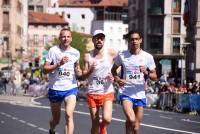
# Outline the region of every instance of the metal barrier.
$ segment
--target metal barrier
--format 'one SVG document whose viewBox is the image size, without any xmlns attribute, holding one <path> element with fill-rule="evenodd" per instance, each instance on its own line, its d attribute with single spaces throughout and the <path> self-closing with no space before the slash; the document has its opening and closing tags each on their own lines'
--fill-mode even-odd
<svg viewBox="0 0 200 134">
<path fill-rule="evenodd" d="M 179 112 L 184 112 L 188 111 L 191 112 L 196 111 L 196 112 L 200 111 L 200 95 L 194 94 L 183 94 L 167 93 L 161 93 L 159 96 L 158 102 L 157 103 L 157 107 L 163 110 L 171 110 Z"/>
</svg>

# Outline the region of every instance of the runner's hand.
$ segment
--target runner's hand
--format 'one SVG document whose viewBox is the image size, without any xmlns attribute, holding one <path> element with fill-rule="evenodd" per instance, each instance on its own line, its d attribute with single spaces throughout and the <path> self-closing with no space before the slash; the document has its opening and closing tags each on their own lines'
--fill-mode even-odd
<svg viewBox="0 0 200 134">
<path fill-rule="evenodd" d="M 110 72 L 105 78 L 105 79 L 109 80 L 114 81 L 114 78 Z"/>
</svg>

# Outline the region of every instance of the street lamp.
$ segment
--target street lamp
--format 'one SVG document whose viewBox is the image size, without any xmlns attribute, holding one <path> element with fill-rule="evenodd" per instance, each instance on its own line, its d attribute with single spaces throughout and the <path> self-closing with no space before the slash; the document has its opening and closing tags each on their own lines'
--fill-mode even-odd
<svg viewBox="0 0 200 134">
<path fill-rule="evenodd" d="M 183 59 L 181 59 L 181 85 L 183 85 L 184 79 L 185 81 L 187 77 L 186 76 L 186 67 L 187 61 L 186 63 L 187 58 L 186 60 L 187 52 L 188 45 L 192 44 L 189 42 L 185 42 L 181 44 L 182 51 L 183 57 Z M 184 59 L 185 63 L 183 61 Z"/>
</svg>

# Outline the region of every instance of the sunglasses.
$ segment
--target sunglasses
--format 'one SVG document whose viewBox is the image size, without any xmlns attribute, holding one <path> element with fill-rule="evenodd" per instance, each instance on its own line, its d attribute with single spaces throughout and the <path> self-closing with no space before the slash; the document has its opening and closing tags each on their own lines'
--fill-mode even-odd
<svg viewBox="0 0 200 134">
<path fill-rule="evenodd" d="M 97 36 L 96 35 L 95 40 L 100 40 L 98 39 L 103 40 L 106 38 L 103 36 Z"/>
</svg>

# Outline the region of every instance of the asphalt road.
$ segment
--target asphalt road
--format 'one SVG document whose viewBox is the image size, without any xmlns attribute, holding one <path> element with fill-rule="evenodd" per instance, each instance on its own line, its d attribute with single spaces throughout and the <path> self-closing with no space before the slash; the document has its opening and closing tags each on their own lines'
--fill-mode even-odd
<svg viewBox="0 0 200 134">
<path fill-rule="evenodd" d="M 35 100 L 42 104 L 33 106 L 14 104 L 4 103 L 0 103 L 0 133 L 5 134 L 43 134 L 48 133 L 48 123 L 50 116 L 49 104 L 46 98 Z M 141 129 L 140 133 L 143 134 L 200 134 L 200 116 L 193 116 L 186 114 L 170 112 L 151 109 L 145 109 L 144 118 L 141 125 Z M 89 114 L 87 106 L 85 101 L 81 100 L 77 102 L 76 110 L 74 114 L 75 126 L 75 134 L 89 134 L 90 132 L 91 123 Z M 113 119 L 111 123 L 108 128 L 108 134 L 125 134 L 125 129 L 124 125 L 125 119 L 123 112 L 120 105 L 114 103 L 113 112 Z M 64 112 L 62 112 L 61 121 L 59 125 L 56 130 L 59 134 L 63 134 L 64 124 Z"/>
</svg>

